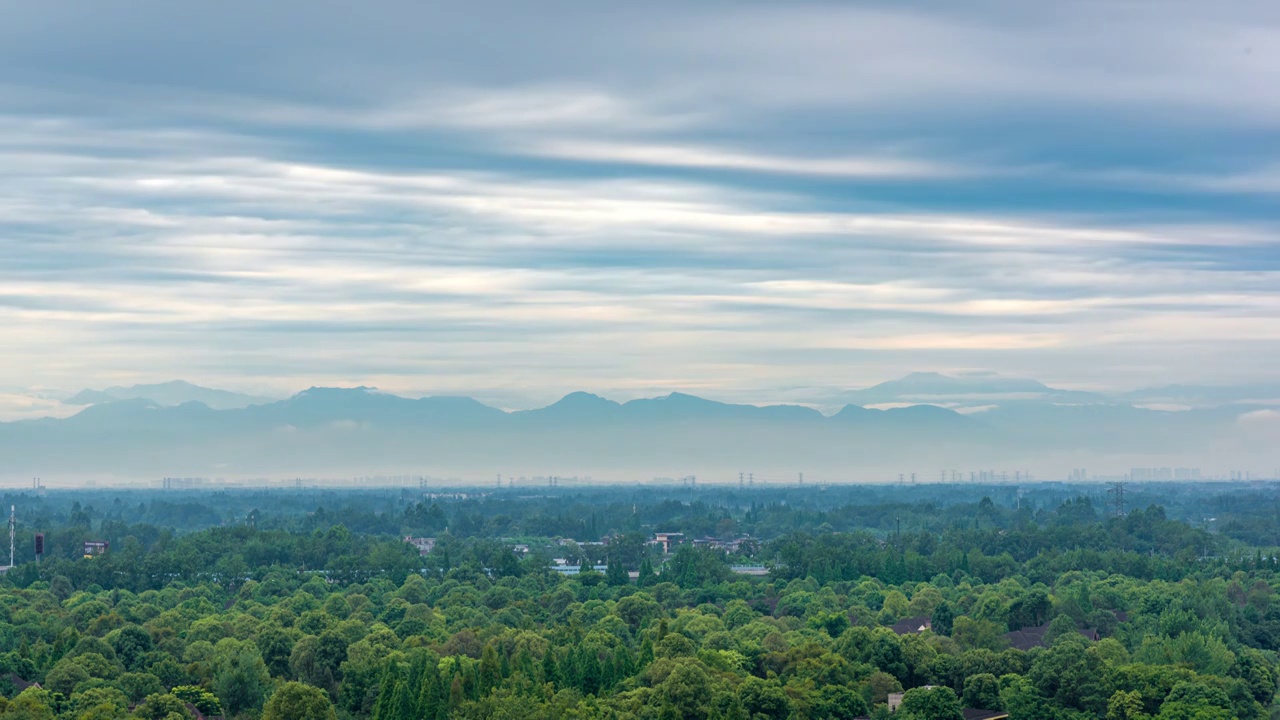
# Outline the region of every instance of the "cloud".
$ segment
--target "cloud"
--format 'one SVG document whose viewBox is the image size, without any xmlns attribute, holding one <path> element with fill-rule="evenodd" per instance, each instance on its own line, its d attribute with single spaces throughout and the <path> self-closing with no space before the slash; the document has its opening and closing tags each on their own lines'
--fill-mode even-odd
<svg viewBox="0 0 1280 720">
<path fill-rule="evenodd" d="M 530 148 L 531 154 L 564 159 L 683 168 L 750 171 L 770 173 L 858 178 L 888 178 L 943 177 L 970 174 L 967 170 L 916 160 L 871 157 L 813 158 L 778 156 L 693 146 L 551 140 Z"/>
<path fill-rule="evenodd" d="M 1237 419 L 1238 424 L 1253 428 L 1272 430 L 1280 430 L 1280 412 L 1269 409 L 1263 409 L 1248 412 L 1241 414 Z"/>
<path fill-rule="evenodd" d="M 492 2 L 467 11 L 395 1 L 358 15 L 300 3 L 184 9 L 146 0 L 127 6 L 17 6 L 0 31 L 0 166 L 0 330 L 13 348 L 0 362 L 11 383 L 66 389 L 180 376 L 210 384 L 286 392 L 317 383 L 528 397 L 584 387 L 713 390 L 719 397 L 765 400 L 799 386 L 855 387 L 915 368 L 984 367 L 1078 384 L 1194 380 L 1219 367 L 1238 377 L 1264 377 L 1280 339 L 1280 220 L 1270 202 L 1280 110 L 1274 95 L 1278 19 L 1269 3 L 1247 3 L 1211 13 L 1195 2 L 1107 7 L 1078 2 L 1048 10 L 981 3 L 963 13 L 939 7 L 664 4 L 660 11 L 574 7 L 572 14 Z"/>
<path fill-rule="evenodd" d="M 5 421 L 47 417 L 67 417 L 80 411 L 83 407 L 67 405 L 55 398 L 45 396 L 37 392 L 27 391 L 0 391 L 0 421 Z"/>
</svg>

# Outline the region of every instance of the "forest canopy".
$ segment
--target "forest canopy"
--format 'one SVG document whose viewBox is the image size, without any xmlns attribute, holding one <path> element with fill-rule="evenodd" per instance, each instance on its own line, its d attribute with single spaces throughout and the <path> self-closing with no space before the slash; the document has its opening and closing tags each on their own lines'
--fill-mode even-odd
<svg viewBox="0 0 1280 720">
<path fill-rule="evenodd" d="M 1275 554 L 1250 507 L 1208 485 L 1179 489 L 1170 508 L 1154 503 L 1116 513 L 1086 488 L 1033 488 L 1023 495 L 972 487 L 937 492 L 913 488 L 885 503 L 888 492 L 832 489 L 826 498 L 806 499 L 797 490 L 597 488 L 527 496 L 510 492 L 316 491 L 276 498 L 244 490 L 213 493 L 104 491 L 9 497 L 28 513 L 17 534 L 22 543 L 43 532 L 47 554 L 17 563 L 0 584 L 0 708 L 5 720 L 180 720 L 218 716 L 267 720 L 459 718 L 855 718 L 954 718 L 979 709 L 1016 719 L 1268 718 L 1274 710 L 1280 630 Z M 1190 519 L 1197 492 L 1201 503 L 1228 508 L 1216 526 Z M 107 542 L 105 553 L 85 556 L 86 540 Z M 656 533 L 679 533 L 664 553 Z"/>
</svg>

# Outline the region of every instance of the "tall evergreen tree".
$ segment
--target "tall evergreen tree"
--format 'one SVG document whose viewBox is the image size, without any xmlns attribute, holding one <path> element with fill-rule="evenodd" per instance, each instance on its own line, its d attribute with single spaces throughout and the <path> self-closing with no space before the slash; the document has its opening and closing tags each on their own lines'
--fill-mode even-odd
<svg viewBox="0 0 1280 720">
<path fill-rule="evenodd" d="M 558 688 L 562 680 L 559 667 L 554 654 L 554 648 L 548 647 L 543 657 L 542 664 L 542 682 L 549 683 Z"/>
<path fill-rule="evenodd" d="M 584 694 L 599 694 L 602 674 L 601 666 L 597 651 L 593 648 L 587 647 L 580 647 L 578 654 L 578 664 L 579 673 L 578 686 Z"/>
<path fill-rule="evenodd" d="M 522 673 L 528 681 L 534 681 L 537 679 L 534 662 L 533 661 L 527 645 L 523 645 L 517 655 L 514 664 L 513 673 Z"/>
<path fill-rule="evenodd" d="M 463 682 L 461 674 L 454 674 L 450 686 L 448 705 L 449 714 L 455 713 L 466 699 L 463 686 Z"/>
<path fill-rule="evenodd" d="M 438 709 L 448 706 L 438 664 L 434 659 L 429 657 L 421 670 L 418 680 L 418 693 L 416 705 L 416 715 L 421 718 L 434 718 Z"/>
<path fill-rule="evenodd" d="M 373 708 L 372 720 L 396 720 L 394 706 L 398 673 L 394 665 L 389 663 L 383 672 L 379 686 L 378 695 Z"/>
<path fill-rule="evenodd" d="M 637 583 L 638 586 L 645 587 L 655 584 L 657 580 L 653 567 L 649 559 L 646 555 L 640 562 Z"/>
<path fill-rule="evenodd" d="M 501 685 L 502 679 L 501 666 L 495 646 L 491 643 L 484 646 L 478 672 L 478 695 L 482 697 L 489 694 L 491 690 Z"/>
<path fill-rule="evenodd" d="M 627 585 L 630 581 L 628 573 L 620 559 L 612 557 L 607 559 L 606 580 L 607 584 L 614 587 Z"/>
</svg>

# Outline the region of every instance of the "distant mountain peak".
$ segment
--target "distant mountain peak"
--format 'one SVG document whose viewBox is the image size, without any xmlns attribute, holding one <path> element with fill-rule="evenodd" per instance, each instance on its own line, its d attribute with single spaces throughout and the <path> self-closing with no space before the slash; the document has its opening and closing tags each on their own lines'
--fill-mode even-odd
<svg viewBox="0 0 1280 720">
<path fill-rule="evenodd" d="M 1091 393 L 1053 388 L 1035 379 L 1010 377 L 987 373 L 979 374 L 949 375 L 938 372 L 923 371 L 910 373 L 902 377 L 859 390 L 840 393 L 837 398 L 843 402 L 861 405 L 902 402 L 922 404 L 948 400 L 971 401 L 1002 400 L 1042 400 L 1086 402 L 1100 401 L 1102 397 Z"/>
<path fill-rule="evenodd" d="M 584 391 L 575 391 L 567 394 L 554 404 L 602 404 L 617 405 L 617 403 L 596 394 Z"/>
<path fill-rule="evenodd" d="M 953 376 L 949 376 L 939 372 L 933 371 L 917 371 L 909 373 L 898 380 L 898 382 L 919 380 L 928 379 L 938 379 L 942 378 L 949 379 L 958 379 Z"/>
<path fill-rule="evenodd" d="M 699 403 L 705 403 L 720 404 L 720 403 L 687 393 L 673 391 L 659 399 L 670 402 Z"/>
<path fill-rule="evenodd" d="M 551 418 L 570 421 L 593 421 L 616 414 L 622 406 L 616 402 L 590 392 L 576 391 L 567 394 L 557 401 L 542 408 L 515 412 L 517 416 L 537 418 Z"/>
<path fill-rule="evenodd" d="M 383 394 L 375 388 L 367 386 L 344 387 L 324 386 L 313 386 L 295 394 L 293 398 L 322 396 L 365 395 Z"/>
</svg>

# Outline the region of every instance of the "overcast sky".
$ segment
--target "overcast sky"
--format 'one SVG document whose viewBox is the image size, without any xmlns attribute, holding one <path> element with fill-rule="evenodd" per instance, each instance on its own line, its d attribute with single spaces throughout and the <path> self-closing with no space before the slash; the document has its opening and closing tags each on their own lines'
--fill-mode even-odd
<svg viewBox="0 0 1280 720">
<path fill-rule="evenodd" d="M 312 385 L 370 385 L 403 393 L 466 394 L 514 408 L 585 388 L 621 399 L 676 389 L 736 401 L 808 400 L 915 371 L 999 372 L 1081 389 L 1277 379 L 1280 312 L 1280 2 L 1251 2 L 594 3 L 251 2 L 0 2 L 0 417 L 47 412 L 59 394 L 86 387 L 181 379 L 279 396 Z"/>
</svg>

